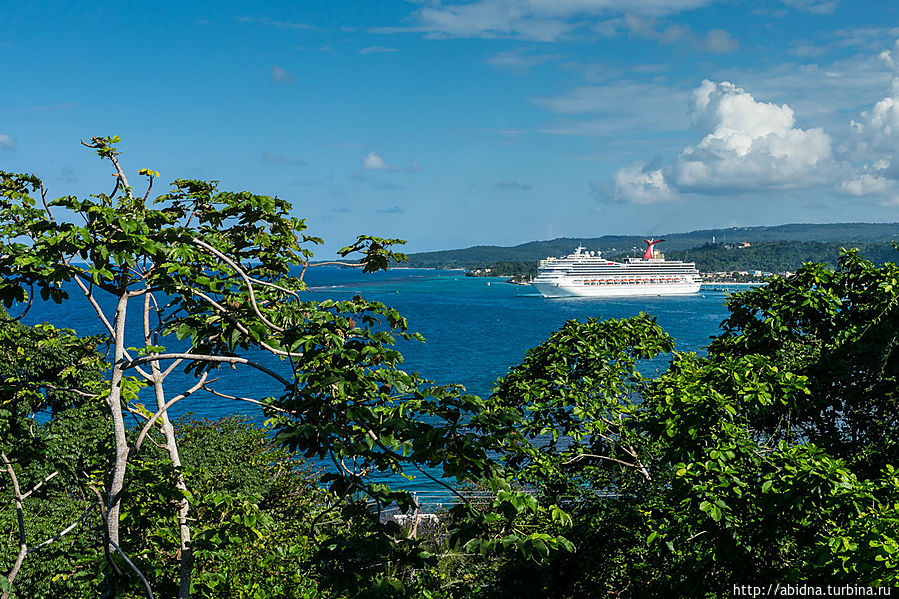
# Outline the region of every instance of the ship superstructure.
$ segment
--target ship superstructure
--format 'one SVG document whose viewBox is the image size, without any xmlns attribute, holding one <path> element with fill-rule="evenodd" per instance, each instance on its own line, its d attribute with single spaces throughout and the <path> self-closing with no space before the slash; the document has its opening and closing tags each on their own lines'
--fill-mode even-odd
<svg viewBox="0 0 899 599">
<path fill-rule="evenodd" d="M 588 251 L 583 247 L 579 247 L 570 255 L 558 258 L 550 258 L 540 261 L 538 275 L 531 283 L 544 297 L 604 297 L 658 295 L 684 295 L 698 292 L 701 285 L 700 273 L 695 267 L 695 263 L 665 260 L 663 255 L 654 250 L 654 245 L 665 240 L 646 239 L 647 249 L 642 258 L 627 258 L 622 262 L 611 261 L 602 257 L 599 251 Z"/>
</svg>

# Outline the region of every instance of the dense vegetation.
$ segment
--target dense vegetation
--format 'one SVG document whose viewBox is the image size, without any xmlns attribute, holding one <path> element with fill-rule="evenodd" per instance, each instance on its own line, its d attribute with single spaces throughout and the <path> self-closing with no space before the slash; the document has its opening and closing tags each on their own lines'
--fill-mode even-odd
<svg viewBox="0 0 899 599">
<path fill-rule="evenodd" d="M 759 270 L 773 273 L 794 271 L 806 262 L 819 262 L 832 267 L 836 266 L 843 250 L 848 247 L 857 249 L 875 264 L 883 264 L 896 261 L 899 255 L 889 242 L 858 242 L 849 244 L 848 242 L 792 242 L 769 242 L 753 243 L 750 247 L 740 248 L 726 248 L 720 245 L 708 244 L 687 250 L 666 251 L 666 258 L 695 262 L 698 269 L 703 272 L 727 272 L 749 270 Z"/>
<path fill-rule="evenodd" d="M 278 198 L 217 191 L 210 183 L 181 181 L 152 208 L 128 186 L 110 138 L 94 138 L 92 148 L 115 165 L 122 196 L 46 201 L 42 181 L 33 177 L 0 172 L 1 291 L 9 306 L 28 307 L 32 294 L 67 302 L 64 281 L 116 299 L 111 318 L 96 304 L 110 334 L 84 339 L 49 325 L 26 327 L 5 319 L 0 327 L 0 458 L 5 510 L 0 512 L 2 597 L 391 597 L 450 598 L 732 596 L 734 584 L 790 583 L 884 585 L 899 584 L 899 447 L 895 435 L 899 411 L 899 266 L 877 266 L 853 251 L 843 255 L 834 269 L 818 263 L 728 299 L 729 316 L 704 356 L 679 351 L 650 314 L 619 320 L 569 321 L 499 380 L 487 399 L 432 384 L 402 370 L 393 337 L 409 334 L 399 313 L 358 297 L 342 303 L 306 301 L 284 267 L 309 263 L 303 226 Z M 214 390 L 216 369 L 223 365 L 254 368 L 284 387 L 276 397 L 243 398 L 261 403 L 270 423 L 264 429 L 240 419 L 169 422 L 166 408 L 202 389 Z M 434 477 L 459 499 L 435 527 L 401 526 L 380 516 L 390 506 L 413 515 L 418 509 L 411 494 L 388 484 L 412 473 Z M 367 271 L 383 267 L 394 257 L 388 240 L 363 236 L 344 252 L 362 251 Z M 139 348 L 123 346 L 124 309 L 132 301 L 143 309 L 145 343 Z M 173 363 L 185 367 L 198 383 L 176 395 L 162 384 Z M 57 221 L 49 206 L 84 216 L 84 225 Z M 329 459 L 331 468 L 313 474 L 302 456 Z M 284 358 L 277 370 L 253 360 L 264 352 Z M 643 375 L 646 359 L 665 366 L 653 378 Z"/>
</svg>

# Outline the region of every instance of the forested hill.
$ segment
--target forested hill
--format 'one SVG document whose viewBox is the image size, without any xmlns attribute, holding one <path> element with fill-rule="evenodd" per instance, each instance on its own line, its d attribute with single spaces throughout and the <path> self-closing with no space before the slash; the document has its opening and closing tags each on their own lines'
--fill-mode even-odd
<svg viewBox="0 0 899 599">
<path fill-rule="evenodd" d="M 728 272 L 746 270 L 760 270 L 774 273 L 794 271 L 806 262 L 820 262 L 835 268 L 843 248 L 857 248 L 864 257 L 879 265 L 889 262 L 899 262 L 899 252 L 887 242 L 819 242 L 780 241 L 776 242 L 757 242 L 746 248 L 726 248 L 719 244 L 708 244 L 686 250 L 674 250 L 664 254 L 667 259 L 695 262 L 697 268 L 702 272 Z M 533 273 L 537 274 L 535 263 Z"/>
<path fill-rule="evenodd" d="M 795 241 L 837 244 L 837 252 L 840 244 L 856 246 L 871 242 L 887 242 L 899 239 L 899 223 L 838 223 L 834 224 L 790 224 L 766 227 L 737 227 L 694 231 L 686 233 L 671 233 L 655 236 L 667 240 L 660 248 L 664 253 L 679 250 L 688 250 L 709 244 L 713 239 L 718 243 L 734 244 L 745 241 L 751 243 L 770 241 Z M 588 249 L 614 253 L 626 252 L 635 247 L 641 251 L 645 246 L 643 239 L 650 236 L 626 235 L 608 235 L 591 239 L 579 238 L 562 238 L 546 241 L 536 241 L 510 247 L 492 246 L 478 246 L 461 249 L 409 254 L 409 266 L 419 267 L 480 268 L 500 262 L 523 261 L 534 261 L 548 257 L 565 255 L 581 244 Z M 686 256 L 692 260 L 699 256 Z"/>
</svg>

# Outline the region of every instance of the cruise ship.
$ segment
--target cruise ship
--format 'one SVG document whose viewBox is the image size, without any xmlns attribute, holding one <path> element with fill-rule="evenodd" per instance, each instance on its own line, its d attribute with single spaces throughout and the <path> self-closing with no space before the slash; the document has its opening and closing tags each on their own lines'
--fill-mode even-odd
<svg viewBox="0 0 899 599">
<path fill-rule="evenodd" d="M 588 251 L 583 247 L 579 247 L 570 255 L 559 258 L 549 258 L 540 261 L 538 275 L 531 283 L 544 297 L 613 297 L 669 295 L 684 295 L 698 292 L 701 285 L 701 276 L 694 263 L 664 260 L 664 256 L 653 247 L 664 240 L 644 239 L 648 246 L 642 258 L 627 258 L 622 262 L 615 262 L 602 258 L 600 251 Z"/>
</svg>

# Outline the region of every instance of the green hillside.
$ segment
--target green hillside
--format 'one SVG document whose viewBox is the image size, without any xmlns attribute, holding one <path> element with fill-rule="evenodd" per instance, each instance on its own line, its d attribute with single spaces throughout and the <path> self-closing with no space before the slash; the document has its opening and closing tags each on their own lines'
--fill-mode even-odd
<svg viewBox="0 0 899 599">
<path fill-rule="evenodd" d="M 835 245 L 837 253 L 841 245 L 857 246 L 875 242 L 885 243 L 899 238 L 899 223 L 840 223 L 836 224 L 790 224 L 766 227 L 738 227 L 702 230 L 683 233 L 672 233 L 656 236 L 667 240 L 659 248 L 672 258 L 677 250 L 691 250 L 688 255 L 689 260 L 697 260 L 702 253 L 698 248 L 708 245 L 714 240 L 718 243 L 737 243 L 745 241 L 755 244 L 760 242 L 791 241 L 803 242 L 803 247 L 810 252 L 816 247 L 804 245 L 816 242 Z M 624 235 L 608 235 L 590 239 L 562 238 L 545 241 L 536 241 L 510 247 L 492 246 L 478 246 L 461 249 L 409 254 L 409 265 L 416 267 L 481 268 L 501 262 L 535 261 L 543 258 L 568 254 L 579 244 L 590 250 L 600 250 L 611 254 L 634 253 L 635 246 L 641 252 L 645 246 L 643 239 L 650 236 Z M 710 260 L 709 266 L 718 263 Z M 810 253 L 808 259 L 816 254 Z M 834 248 L 827 248 L 828 253 Z"/>
<path fill-rule="evenodd" d="M 899 253 L 887 242 L 818 242 L 780 241 L 781 242 L 755 242 L 751 247 L 726 249 L 720 245 L 708 244 L 687 250 L 677 250 L 666 252 L 666 258 L 695 262 L 698 269 L 703 272 L 754 270 L 774 272 L 794 271 L 805 262 L 822 262 L 832 267 L 836 265 L 842 248 L 858 248 L 862 255 L 876 264 L 899 261 Z"/>
</svg>

